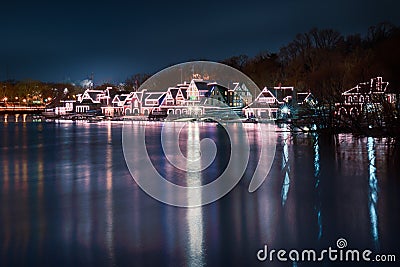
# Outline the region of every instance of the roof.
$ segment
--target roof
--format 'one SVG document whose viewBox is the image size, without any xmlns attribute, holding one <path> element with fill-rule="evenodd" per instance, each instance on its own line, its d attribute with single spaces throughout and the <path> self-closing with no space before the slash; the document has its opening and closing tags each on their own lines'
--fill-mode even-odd
<svg viewBox="0 0 400 267">
<path fill-rule="evenodd" d="M 178 93 L 179 89 L 180 88 L 176 88 L 172 87 L 168 89 L 170 92 L 172 97 L 175 99 Z"/>
<path fill-rule="evenodd" d="M 226 87 L 215 82 L 214 82 L 206 84 L 208 88 L 207 92 L 206 92 L 202 90 L 202 95 L 206 96 L 204 97 L 209 97 L 214 90 L 222 91 L 226 91 L 230 90 Z"/>
<path fill-rule="evenodd" d="M 265 102 L 260 102 L 256 101 L 258 102 L 253 102 L 248 105 L 247 108 L 273 108 L 277 107 L 276 105 L 272 105 Z"/>
<path fill-rule="evenodd" d="M 124 94 L 123 94 L 119 95 L 120 102 L 121 101 L 125 101 L 125 99 L 130 95 Z"/>
<path fill-rule="evenodd" d="M 115 95 L 112 101 L 112 103 L 116 103 L 120 102 L 119 95 Z"/>
<path fill-rule="evenodd" d="M 182 88 L 180 89 L 184 98 L 187 99 L 187 88 Z"/>
<path fill-rule="evenodd" d="M 306 93 L 299 92 L 301 93 L 297 93 L 297 102 L 300 103 L 304 102 L 311 93 L 306 92 Z"/>
<path fill-rule="evenodd" d="M 208 92 L 209 88 L 207 82 L 201 81 L 196 81 L 194 82 L 198 90 L 207 90 Z"/>
<path fill-rule="evenodd" d="M 93 92 L 88 92 L 89 97 L 94 101 L 97 101 L 97 96 L 101 94 L 102 95 L 104 95 L 104 92 L 102 91 L 98 92 L 95 92 L 91 91 Z"/>
<path fill-rule="evenodd" d="M 142 102 L 143 95 L 143 91 L 139 92 L 135 92 L 135 93 L 137 97 L 139 102 Z"/>
<path fill-rule="evenodd" d="M 261 97 L 271 97 L 276 98 L 274 94 L 273 94 L 266 86 L 256 98 L 256 100 L 260 98 Z"/>
<path fill-rule="evenodd" d="M 342 95 L 361 94 L 367 94 L 379 92 L 386 92 L 387 88 L 389 84 L 388 82 L 384 82 L 382 81 L 382 77 L 375 77 L 377 78 L 373 78 L 368 82 L 359 83 L 358 85 L 342 93 Z"/>
<path fill-rule="evenodd" d="M 293 94 L 294 87 L 275 87 L 269 91 L 275 96 L 275 97 L 279 102 L 283 102 L 286 97 L 294 95 Z"/>
<path fill-rule="evenodd" d="M 93 101 L 92 101 L 89 99 L 84 99 L 78 104 L 94 104 Z"/>
<path fill-rule="evenodd" d="M 344 92 L 343 95 L 354 94 L 369 94 L 371 91 L 371 89 L 369 85 L 368 86 L 365 84 L 360 84 L 355 87 L 351 88 L 351 89 Z"/>
<path fill-rule="evenodd" d="M 166 92 L 149 92 L 145 94 L 149 95 L 146 97 L 146 100 L 157 100 L 161 98 L 165 93 Z"/>
</svg>

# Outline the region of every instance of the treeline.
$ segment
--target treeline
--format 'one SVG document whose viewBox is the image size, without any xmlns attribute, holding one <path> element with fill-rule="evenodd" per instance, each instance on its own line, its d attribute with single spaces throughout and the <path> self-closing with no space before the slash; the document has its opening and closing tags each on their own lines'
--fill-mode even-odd
<svg viewBox="0 0 400 267">
<path fill-rule="evenodd" d="M 283 85 L 294 86 L 300 91 L 311 91 L 319 100 L 335 101 L 343 90 L 351 88 L 360 82 L 367 81 L 372 77 L 381 76 L 395 88 L 400 88 L 400 28 L 388 22 L 384 22 L 369 28 L 364 37 L 358 34 L 344 36 L 336 30 L 330 29 L 313 29 L 306 33 L 298 34 L 294 40 L 275 53 L 263 52 L 254 57 L 249 57 L 245 55 L 234 56 L 220 62 L 238 69 L 249 76 L 259 87 Z M 67 87 L 68 95 L 72 96 L 84 90 L 81 86 L 67 83 L 48 83 L 29 80 L 27 81 L 6 81 L 0 82 L 0 101 L 6 97 L 10 99 L 60 97 Z M 138 73 L 128 77 L 122 85 L 102 84 L 94 87 L 103 89 L 107 86 L 112 86 L 117 89 L 130 91 L 135 90 L 151 75 Z"/>
<path fill-rule="evenodd" d="M 9 80 L 0 82 L 0 103 L 17 103 L 29 105 L 32 104 L 37 104 L 49 102 L 54 99 L 63 96 L 67 98 L 73 98 L 74 95 L 82 91 L 82 88 L 73 84 L 67 83 L 51 83 L 32 80 L 14 81 L 16 80 Z"/>
<path fill-rule="evenodd" d="M 367 81 L 371 78 L 381 76 L 395 88 L 400 88 L 400 28 L 390 23 L 384 22 L 369 28 L 367 34 L 363 37 L 359 34 L 344 36 L 334 29 L 319 29 L 315 28 L 306 33 L 298 34 L 292 42 L 281 48 L 278 53 L 263 52 L 252 58 L 245 55 L 236 56 L 226 59 L 224 63 L 240 70 L 246 74 L 261 87 L 263 86 L 292 85 L 300 91 L 311 91 L 318 99 L 332 101 L 339 96 L 342 91 L 350 88 L 361 82 Z"/>
</svg>

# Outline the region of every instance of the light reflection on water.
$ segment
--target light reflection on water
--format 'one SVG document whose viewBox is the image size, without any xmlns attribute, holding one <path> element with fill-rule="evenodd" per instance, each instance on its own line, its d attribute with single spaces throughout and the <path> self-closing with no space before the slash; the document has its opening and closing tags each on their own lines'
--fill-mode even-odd
<svg viewBox="0 0 400 267">
<path fill-rule="evenodd" d="M 371 230 L 373 239 L 375 244 L 375 248 L 379 248 L 378 222 L 377 213 L 376 208 L 377 210 L 378 194 L 378 181 L 376 175 L 376 168 L 374 140 L 372 137 L 368 137 L 367 142 L 368 151 L 369 171 L 369 204 L 370 210 Z"/>
<path fill-rule="evenodd" d="M 290 171 L 289 157 L 288 144 L 288 139 L 289 133 L 285 131 L 284 133 L 283 131 L 283 144 L 282 163 L 282 169 L 284 173 L 284 178 L 282 186 L 282 190 L 281 194 L 282 198 L 282 206 L 284 206 L 286 202 L 289 190 L 290 184 L 290 179 L 289 175 Z"/>
<path fill-rule="evenodd" d="M 318 240 L 321 239 L 323 231 L 322 217 L 321 206 L 321 200 L 320 179 L 320 153 L 319 142 L 319 138 L 318 134 L 313 134 L 314 159 L 314 168 L 315 186 L 317 198 L 315 202 L 315 209 L 317 214 L 318 230 Z"/>
<path fill-rule="evenodd" d="M 204 258 L 203 237 L 203 216 L 201 207 L 187 208 L 187 225 L 189 233 L 188 234 L 189 251 L 187 260 L 188 266 L 205 266 Z M 186 175 L 187 186 L 201 186 L 202 182 L 201 176 L 201 172 L 197 171 L 189 171 L 192 170 L 198 170 L 201 166 L 200 161 L 195 159 L 200 158 L 200 142 L 199 127 L 197 123 L 191 123 L 188 125 L 187 142 L 187 170 L 189 170 Z M 187 197 L 189 205 L 197 202 L 193 197 L 200 197 L 202 196 L 190 196 L 188 193 Z"/>
<path fill-rule="evenodd" d="M 260 134 L 253 125 L 246 125 L 252 152 L 248 169 L 238 186 L 219 201 L 200 208 L 184 209 L 167 206 L 152 199 L 138 188 L 128 173 L 121 149 L 121 124 L 44 124 L 7 122 L 0 127 L 0 193 L 0 266 L 22 265 L 65 266 L 89 265 L 104 266 L 162 265 L 206 266 L 225 265 L 240 266 L 257 264 L 255 254 L 265 243 L 271 248 L 322 247 L 334 245 L 337 238 L 344 237 L 352 247 L 370 248 L 395 253 L 400 244 L 396 238 L 400 233 L 398 165 L 389 159 L 385 139 L 364 138 L 358 139 L 348 135 L 339 135 L 338 139 L 315 135 L 293 135 L 287 132 L 278 133 L 275 162 L 264 184 L 253 194 L 247 192 L 249 180 L 258 160 Z M 180 148 L 187 157 L 195 159 L 200 153 L 199 140 L 205 137 L 217 140 L 218 158 L 205 172 L 180 172 L 166 163 L 160 155 L 155 158 L 161 172 L 175 182 L 187 185 L 198 185 L 218 176 L 229 158 L 229 146 L 226 142 L 226 135 L 214 124 L 191 123 L 183 131 L 180 141 Z M 160 148 L 154 140 L 160 137 L 161 123 L 144 123 L 152 137 L 149 149 L 157 154 Z M 187 164 L 199 164 L 198 160 Z M 241 140 L 235 138 L 233 145 Z"/>
<path fill-rule="evenodd" d="M 112 129 L 111 124 L 107 124 L 107 138 L 106 161 L 106 186 L 107 190 L 106 203 L 106 207 L 105 207 L 107 215 L 106 216 L 106 223 L 107 227 L 106 232 L 106 241 L 109 259 L 110 259 L 111 265 L 114 265 L 114 231 L 113 226 L 114 228 L 113 221 L 113 196 L 112 187 L 113 183 L 112 174 L 112 165 L 113 161 L 112 150 Z"/>
</svg>

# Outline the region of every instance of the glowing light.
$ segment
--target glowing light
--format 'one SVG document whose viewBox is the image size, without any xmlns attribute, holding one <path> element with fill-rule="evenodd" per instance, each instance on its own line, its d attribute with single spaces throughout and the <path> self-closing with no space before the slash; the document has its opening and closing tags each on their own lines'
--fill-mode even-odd
<svg viewBox="0 0 400 267">
<path fill-rule="evenodd" d="M 283 136 L 284 140 L 283 141 L 283 146 L 282 165 L 282 170 L 286 171 L 285 172 L 285 175 L 284 180 L 282 186 L 281 194 L 282 206 L 284 206 L 286 202 L 288 195 L 290 187 L 290 178 L 289 174 L 290 172 L 289 159 L 288 140 L 288 133 L 284 131 Z"/>
<path fill-rule="evenodd" d="M 23 99 L 23 102 L 26 103 L 28 101 L 25 99 Z"/>
<path fill-rule="evenodd" d="M 9 98 L 5 97 L 4 96 L 3 101 L 7 101 L 8 99 Z"/>
<path fill-rule="evenodd" d="M 318 201 L 315 205 L 314 207 L 317 212 L 318 232 L 318 239 L 321 239 L 323 231 L 322 216 L 321 209 L 321 205 L 322 205 L 320 200 L 321 196 L 320 183 L 320 152 L 319 141 L 319 137 L 316 133 L 316 135 L 314 135 L 314 168 L 315 186 L 318 196 Z"/>
<path fill-rule="evenodd" d="M 378 220 L 377 212 L 378 192 L 378 181 L 376 175 L 376 161 L 374 140 L 372 137 L 368 137 L 367 146 L 368 151 L 369 169 L 369 204 L 371 229 L 371 233 L 377 249 L 379 247 L 379 243 Z"/>
<path fill-rule="evenodd" d="M 189 233 L 189 253 L 188 258 L 189 266 L 204 266 L 204 252 L 203 245 L 204 241 L 203 218 L 202 207 L 196 207 L 187 210 L 186 216 Z M 188 170 L 187 175 L 187 183 L 191 186 L 201 186 L 201 171 L 192 171 L 201 168 L 201 161 L 197 159 L 201 158 L 200 141 L 200 135 L 199 126 L 196 124 L 189 124 L 188 128 L 187 151 L 187 156 L 188 160 L 187 165 Z M 193 200 L 193 196 L 187 194 L 187 199 L 190 204 Z"/>
<path fill-rule="evenodd" d="M 289 110 L 286 106 L 282 108 L 281 111 L 281 112 L 285 114 L 289 113 Z"/>
</svg>

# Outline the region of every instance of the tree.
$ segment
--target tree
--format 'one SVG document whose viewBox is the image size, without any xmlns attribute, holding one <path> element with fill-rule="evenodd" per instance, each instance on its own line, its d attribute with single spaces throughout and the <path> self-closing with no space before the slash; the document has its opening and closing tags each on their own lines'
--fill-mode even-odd
<svg viewBox="0 0 400 267">
<path fill-rule="evenodd" d="M 138 89 L 147 79 L 151 77 L 151 75 L 149 74 L 142 73 L 138 73 L 131 76 L 126 79 L 124 85 L 124 89 L 128 91 L 137 91 Z"/>
</svg>

